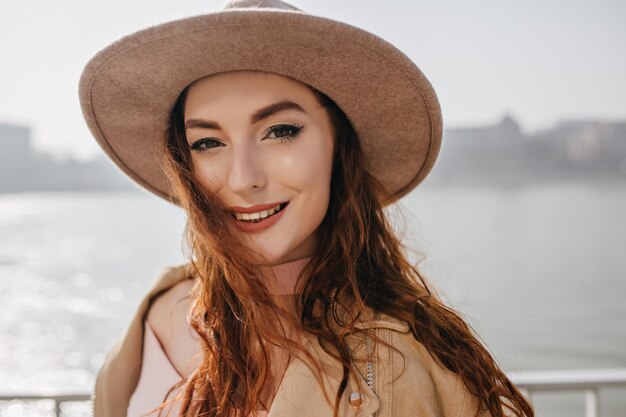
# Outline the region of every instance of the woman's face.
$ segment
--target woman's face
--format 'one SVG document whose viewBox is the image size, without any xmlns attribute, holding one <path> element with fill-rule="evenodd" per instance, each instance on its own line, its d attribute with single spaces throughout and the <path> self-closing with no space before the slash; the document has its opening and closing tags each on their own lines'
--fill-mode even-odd
<svg viewBox="0 0 626 417">
<path fill-rule="evenodd" d="M 248 244 L 261 255 L 267 264 L 276 264 L 312 255 L 317 245 L 316 231 L 328 209 L 334 143 L 332 126 L 328 114 L 307 86 L 293 79 L 276 74 L 252 71 L 236 71 L 216 74 L 196 81 L 189 89 L 184 112 L 186 137 L 189 145 L 196 177 L 203 185 L 223 199 L 233 215 L 229 216 Z M 247 209 L 254 212 L 237 219 Z M 249 222 L 256 218 L 262 218 L 257 223 Z M 275 213 L 273 208 L 280 205 L 280 210 Z"/>
</svg>

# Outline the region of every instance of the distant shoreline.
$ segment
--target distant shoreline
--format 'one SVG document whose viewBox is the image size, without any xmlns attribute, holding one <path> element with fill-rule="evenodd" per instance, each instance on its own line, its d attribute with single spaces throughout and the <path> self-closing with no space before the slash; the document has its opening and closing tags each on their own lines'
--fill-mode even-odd
<svg viewBox="0 0 626 417">
<path fill-rule="evenodd" d="M 497 177 L 497 179 L 472 177 L 468 178 L 441 179 L 437 178 L 432 180 L 428 177 L 417 187 L 423 189 L 451 189 L 463 187 L 498 189 L 546 187 L 565 185 L 587 185 L 612 187 L 617 186 L 626 186 L 626 176 L 604 175 L 597 174 L 588 176 L 554 177 L 526 179 Z M 106 194 L 104 193 L 139 195 L 153 195 L 138 186 L 129 185 L 121 188 L 85 188 L 43 189 L 0 191 L 0 195 L 23 194 L 70 194 L 91 193 Z"/>
</svg>

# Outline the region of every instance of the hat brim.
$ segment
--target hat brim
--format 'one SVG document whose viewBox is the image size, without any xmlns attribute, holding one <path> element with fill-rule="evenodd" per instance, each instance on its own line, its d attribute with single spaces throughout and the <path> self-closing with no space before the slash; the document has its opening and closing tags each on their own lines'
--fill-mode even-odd
<svg viewBox="0 0 626 417">
<path fill-rule="evenodd" d="M 344 23 L 295 11 L 268 9 L 264 10 L 229 10 L 172 21 L 145 29 L 124 37 L 99 52 L 88 62 L 80 78 L 79 89 L 80 104 L 88 126 L 98 143 L 117 166 L 141 186 L 172 203 L 170 184 L 161 168 L 156 146 L 165 133 L 171 108 L 182 90 L 193 81 L 214 73 L 237 70 L 261 70 L 285 75 L 310 85 L 332 98 L 346 114 L 360 138 L 369 171 L 387 190 L 384 206 L 402 197 L 420 183 L 431 170 L 440 150 L 442 137 L 442 121 L 440 105 L 434 90 L 419 68 L 397 48 L 371 33 Z"/>
</svg>

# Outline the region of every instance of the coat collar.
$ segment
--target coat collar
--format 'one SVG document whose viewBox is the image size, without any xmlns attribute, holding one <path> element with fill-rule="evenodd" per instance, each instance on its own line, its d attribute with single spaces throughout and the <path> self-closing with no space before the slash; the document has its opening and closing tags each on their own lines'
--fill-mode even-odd
<svg viewBox="0 0 626 417">
<path fill-rule="evenodd" d="M 335 396 L 343 375 L 343 369 L 340 363 L 323 350 L 316 337 L 307 335 L 305 346 L 321 366 L 324 374 L 324 386 L 320 387 L 313 371 L 314 366 L 299 358 L 294 359 L 293 363 L 289 365 L 269 412 L 268 417 L 288 416 L 296 415 L 300 417 L 318 417 L 322 415 L 333 415 Z M 366 417 L 375 415 L 380 406 L 381 401 L 376 391 L 367 384 L 365 375 L 366 361 L 364 334 L 356 334 L 348 336 L 347 340 L 356 361 L 360 365 L 353 365 L 340 405 L 339 416 Z M 369 329 L 379 333 L 378 329 L 407 333 L 411 330 L 408 323 L 383 313 L 375 312 L 370 308 L 366 308 L 354 326 L 365 331 Z M 349 400 L 351 395 L 359 395 L 362 401 L 359 407 L 352 407 Z M 380 369 L 374 362 L 374 369 Z M 376 355 L 371 361 L 376 362 Z"/>
<path fill-rule="evenodd" d="M 319 384 L 313 371 L 314 367 L 304 358 L 298 356 L 293 358 L 287 369 L 268 413 L 268 417 L 296 416 L 305 417 L 333 416 L 335 396 L 341 380 L 343 371 L 341 366 L 321 348 L 316 339 L 312 338 L 306 342 L 306 347 L 321 366 L 323 386 Z M 373 415 L 380 408 L 380 400 L 374 391 L 369 387 L 361 374 L 357 371 L 352 373 L 340 402 L 339 415 L 343 417 L 364 417 Z M 360 393 L 363 400 L 359 408 L 354 408 L 348 403 L 351 393 Z"/>
</svg>

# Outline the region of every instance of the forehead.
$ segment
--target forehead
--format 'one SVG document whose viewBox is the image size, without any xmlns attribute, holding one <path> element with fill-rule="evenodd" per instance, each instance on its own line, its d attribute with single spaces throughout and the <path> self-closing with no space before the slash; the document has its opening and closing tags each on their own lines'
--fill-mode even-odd
<svg viewBox="0 0 626 417">
<path fill-rule="evenodd" d="M 249 110 L 268 103 L 288 99 L 295 101 L 301 105 L 312 109 L 321 107 L 313 91 L 305 84 L 292 78 L 273 73 L 258 71 L 231 71 L 211 75 L 195 81 L 189 87 L 185 103 L 185 114 L 186 118 L 202 115 L 207 112 L 215 113 L 236 106 L 241 110 Z"/>
</svg>

